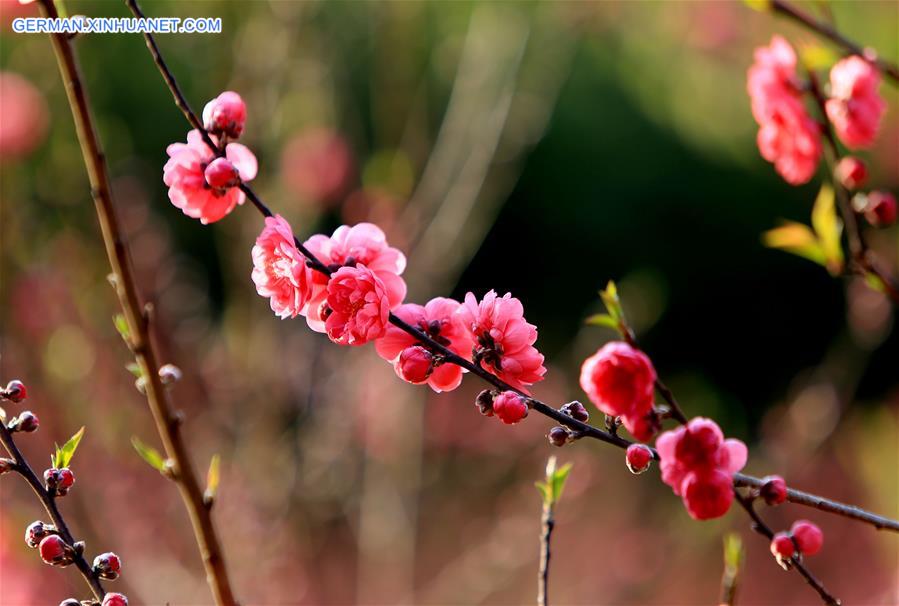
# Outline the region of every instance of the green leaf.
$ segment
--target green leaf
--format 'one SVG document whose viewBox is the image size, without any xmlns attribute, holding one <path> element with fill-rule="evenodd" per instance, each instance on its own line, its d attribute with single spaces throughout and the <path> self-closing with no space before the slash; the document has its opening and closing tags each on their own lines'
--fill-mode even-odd
<svg viewBox="0 0 899 606">
<path fill-rule="evenodd" d="M 794 222 L 785 222 L 782 226 L 766 231 L 762 236 L 762 241 L 765 246 L 786 251 L 812 261 L 821 265 L 826 265 L 826 255 L 814 232 L 808 227 L 802 224 Z"/>
<path fill-rule="evenodd" d="M 619 322 L 609 314 L 596 314 L 587 318 L 585 321 L 587 325 L 604 326 L 616 330 L 619 330 Z"/>
<path fill-rule="evenodd" d="M 539 482 L 535 482 L 535 486 L 538 490 L 540 492 L 542 500 L 545 504 L 549 499 L 549 489 L 546 483 L 537 481 Z"/>
<path fill-rule="evenodd" d="M 810 71 L 818 71 L 828 69 L 839 60 L 839 56 L 830 48 L 816 42 L 800 45 L 799 52 L 801 63 Z"/>
<path fill-rule="evenodd" d="M 142 377 L 142 371 L 139 365 L 135 362 L 131 362 L 126 365 L 126 369 L 133 375 L 138 379 Z"/>
<path fill-rule="evenodd" d="M 825 183 L 820 190 L 813 207 L 811 221 L 825 258 L 827 268 L 834 276 L 842 272 L 843 264 L 843 254 L 841 239 L 843 225 L 836 208 L 834 189 Z"/>
<path fill-rule="evenodd" d="M 135 436 L 132 436 L 131 442 L 134 448 L 142 459 L 155 469 L 161 473 L 164 473 L 165 467 L 165 458 L 154 448 L 145 444 Z"/>
<path fill-rule="evenodd" d="M 604 290 L 599 293 L 602 300 L 606 307 L 609 314 L 616 322 L 620 321 L 623 316 L 623 312 L 620 305 L 620 301 L 615 283 L 610 280 Z"/>
<path fill-rule="evenodd" d="M 868 271 L 865 275 L 865 280 L 867 285 L 872 289 L 878 292 L 885 293 L 887 292 L 887 287 L 883 280 L 877 275 Z"/>
<path fill-rule="evenodd" d="M 212 502 L 216 495 L 220 481 L 220 456 L 215 453 L 211 459 L 207 474 L 207 484 L 203 499 L 207 502 Z"/>
<path fill-rule="evenodd" d="M 58 469 L 68 467 L 79 444 L 86 428 L 82 427 L 79 431 L 70 438 L 61 448 L 55 444 L 55 456 L 53 460 L 54 467 Z"/>
<path fill-rule="evenodd" d="M 735 573 L 741 565 L 744 553 L 741 537 L 738 533 L 728 533 L 724 538 L 724 561 L 726 569 Z"/>
<path fill-rule="evenodd" d="M 560 468 L 554 471 L 551 479 L 553 502 L 558 502 L 560 499 L 572 467 L 572 463 L 567 463 Z"/>
<path fill-rule="evenodd" d="M 127 321 L 123 314 L 116 314 L 113 318 L 113 322 L 115 327 L 123 340 L 128 344 L 130 337 L 130 330 L 128 326 Z"/>
</svg>

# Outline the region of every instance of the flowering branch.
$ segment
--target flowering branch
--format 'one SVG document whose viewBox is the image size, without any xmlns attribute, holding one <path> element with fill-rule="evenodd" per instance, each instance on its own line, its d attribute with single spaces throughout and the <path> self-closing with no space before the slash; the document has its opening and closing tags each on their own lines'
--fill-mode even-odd
<svg viewBox="0 0 899 606">
<path fill-rule="evenodd" d="M 19 474 L 30 486 L 52 520 L 59 535 L 66 544 L 74 547 L 72 562 L 79 571 L 96 599 L 102 601 L 106 593 L 99 579 L 93 572 L 83 553 L 83 543 L 81 550 L 76 547 L 79 543 L 75 541 L 57 505 L 55 498 L 44 486 L 16 445 L 12 434 L 4 422 L 0 419 L 0 441 L 12 459 L 12 464 L 8 469 Z"/>
<path fill-rule="evenodd" d="M 227 606 L 236 605 L 218 537 L 209 508 L 204 502 L 203 493 L 181 433 L 181 416 L 174 411 L 159 373 L 158 355 L 150 334 L 151 307 L 142 305 L 124 234 L 119 223 L 112 197 L 105 158 L 98 138 L 70 38 L 64 32 L 50 36 L 67 92 L 92 190 L 103 239 L 112 271 L 112 279 L 127 325 L 127 333 L 123 335 L 140 369 L 146 397 L 167 456 L 172 464 L 170 477 L 176 482 L 189 515 L 216 604 Z M 53 0 L 41 0 L 40 5 L 44 17 L 58 18 Z"/>
<path fill-rule="evenodd" d="M 883 59 L 872 48 L 864 48 L 843 35 L 830 24 L 825 21 L 816 19 L 802 10 L 783 0 L 770 0 L 770 8 L 774 13 L 782 15 L 804 26 L 841 47 L 849 53 L 861 56 L 873 64 L 882 72 L 888 75 L 894 82 L 899 83 L 899 67 Z"/>
<path fill-rule="evenodd" d="M 809 572 L 802 562 L 801 554 L 795 554 L 791 556 L 789 566 L 795 568 L 828 606 L 840 606 L 840 601 L 828 593 L 820 581 Z M 753 530 L 770 540 L 774 540 L 775 534 L 764 522 L 755 510 L 752 499 L 742 495 L 736 490 L 734 490 L 735 498 L 747 513 L 753 521 Z"/>
<path fill-rule="evenodd" d="M 635 443 L 617 434 L 598 428 L 574 417 L 564 411 L 566 407 L 557 409 L 531 396 L 522 390 L 456 353 L 418 328 L 391 312 L 389 322 L 440 356 L 443 362 L 458 366 L 477 376 L 500 391 L 512 391 L 526 398 L 528 408 L 548 417 L 570 429 L 574 439 L 591 438 L 625 449 Z M 899 532 L 899 522 L 861 509 L 806 492 L 790 489 L 787 493 L 787 500 L 834 514 L 868 523 L 879 529 L 886 529 Z M 177 105 L 191 125 L 200 124 L 204 142 L 208 145 L 211 141 L 199 118 L 190 107 L 173 74 L 166 64 L 152 34 L 144 32 L 144 37 L 156 65 L 176 101 Z M 294 236 L 293 241 L 307 263 L 313 270 L 330 277 L 333 271 Z M 248 184 L 240 183 L 239 188 L 263 216 L 270 217 L 275 215 Z M 673 395 L 659 380 L 655 385 L 672 409 L 671 416 L 682 423 L 687 419 L 681 410 L 679 419 L 676 415 L 680 409 Z M 738 473 L 733 475 L 735 486 L 762 486 L 765 480 L 752 476 Z M 135 16 L 143 18 L 143 13 L 135 0 L 124 0 Z M 211 150 L 218 155 L 222 154 L 220 148 L 212 142 Z M 635 342 L 632 331 L 627 330 L 625 338 Z M 650 448 L 653 458 L 659 460 L 658 451 Z"/>
</svg>

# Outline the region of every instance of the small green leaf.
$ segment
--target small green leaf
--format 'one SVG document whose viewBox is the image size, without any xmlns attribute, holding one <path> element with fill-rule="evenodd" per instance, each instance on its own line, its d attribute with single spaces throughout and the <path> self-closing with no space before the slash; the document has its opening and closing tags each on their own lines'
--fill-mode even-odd
<svg viewBox="0 0 899 606">
<path fill-rule="evenodd" d="M 868 271 L 865 275 L 865 280 L 867 285 L 872 289 L 878 292 L 885 293 L 887 292 L 886 284 L 884 282 L 879 276 Z"/>
<path fill-rule="evenodd" d="M 567 463 L 553 472 L 551 480 L 553 501 L 554 503 L 559 501 L 561 497 L 568 477 L 572 467 L 572 463 Z"/>
<path fill-rule="evenodd" d="M 744 555 L 741 537 L 738 533 L 728 533 L 724 538 L 724 562 L 727 570 L 735 572 L 739 569 Z"/>
<path fill-rule="evenodd" d="M 82 427 L 79 431 L 70 438 L 61 448 L 57 445 L 55 445 L 56 452 L 53 461 L 54 467 L 58 469 L 68 467 L 79 444 L 86 428 Z"/>
<path fill-rule="evenodd" d="M 548 487 L 546 483 L 537 481 L 539 482 L 535 482 L 535 486 L 541 494 L 542 501 L 545 503 L 549 501 L 549 496 Z"/>
<path fill-rule="evenodd" d="M 765 246 L 786 251 L 812 261 L 821 265 L 826 265 L 826 258 L 823 248 L 810 228 L 802 224 L 794 222 L 787 222 L 783 225 L 767 231 L 762 235 L 762 241 Z"/>
<path fill-rule="evenodd" d="M 842 272 L 843 262 L 843 252 L 841 242 L 841 237 L 843 225 L 836 208 L 834 189 L 825 183 L 820 190 L 813 207 L 811 221 L 825 258 L 827 268 L 834 276 Z"/>
<path fill-rule="evenodd" d="M 153 468 L 162 473 L 164 473 L 165 467 L 165 458 L 154 448 L 145 444 L 135 436 L 132 436 L 131 442 L 134 448 L 143 460 L 149 464 Z"/>
<path fill-rule="evenodd" d="M 130 331 L 126 320 L 123 314 L 116 314 L 113 318 L 113 322 L 116 329 L 120 335 L 123 340 L 128 344 L 130 336 Z"/>
<path fill-rule="evenodd" d="M 131 362 L 126 365 L 126 369 L 139 380 L 142 376 L 142 372 L 140 366 L 135 362 Z"/>
<path fill-rule="evenodd" d="M 620 301 L 615 283 L 610 280 L 605 289 L 599 293 L 602 300 L 606 307 L 609 314 L 617 323 L 623 318 L 623 312 L 621 308 Z"/>
<path fill-rule="evenodd" d="M 215 453 L 211 459 L 207 474 L 207 484 L 204 496 L 204 500 L 209 503 L 213 501 L 216 495 L 220 481 L 220 456 Z"/>
<path fill-rule="evenodd" d="M 616 330 L 619 330 L 619 322 L 609 314 L 596 314 L 587 318 L 585 321 L 587 325 L 604 326 Z"/>
<path fill-rule="evenodd" d="M 808 43 L 800 46 L 799 51 L 801 62 L 809 71 L 816 71 L 828 69 L 839 60 L 839 56 L 830 48 L 818 43 Z"/>
</svg>

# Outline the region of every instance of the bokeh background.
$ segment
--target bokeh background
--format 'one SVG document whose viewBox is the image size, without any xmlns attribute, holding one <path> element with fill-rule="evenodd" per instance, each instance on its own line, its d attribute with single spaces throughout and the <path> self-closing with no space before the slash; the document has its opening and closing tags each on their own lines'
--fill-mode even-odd
<svg viewBox="0 0 899 606">
<path fill-rule="evenodd" d="M 780 31 L 798 45 L 815 41 L 808 33 L 735 2 L 143 2 L 150 16 L 221 16 L 222 35 L 159 35 L 159 43 L 196 110 L 223 89 L 239 90 L 251 109 L 244 140 L 260 157 L 256 190 L 304 236 L 362 220 L 377 222 L 409 257 L 410 301 L 496 289 L 522 298 L 550 368 L 536 395 L 555 404 L 584 397 L 576 384 L 580 361 L 614 335 L 582 321 L 600 308 L 596 291 L 614 278 L 644 345 L 690 415 L 708 415 L 750 445 L 749 473 L 779 472 L 794 486 L 898 515 L 899 339 L 889 304 L 856 280 L 832 279 L 821 267 L 760 245 L 760 234 L 783 218 L 807 222 L 817 185 L 790 187 L 759 157 L 744 82 L 753 49 Z M 209 228 L 185 217 L 169 204 L 161 178 L 166 144 L 184 139 L 187 129 L 138 35 L 93 35 L 76 42 L 143 292 L 155 306 L 164 358 L 185 371 L 174 392 L 198 469 L 220 452 L 223 478 L 215 513 L 238 594 L 246 604 L 526 604 L 535 596 L 540 502 L 535 486 L 550 453 L 575 464 L 557 519 L 550 590 L 552 602 L 570 604 L 717 604 L 724 533 L 739 531 L 748 550 L 738 604 L 813 604 L 815 595 L 795 574 L 783 574 L 737 510 L 718 520 L 696 524 L 656 474 L 629 475 L 620 450 L 585 442 L 557 450 L 546 444 L 547 420 L 535 415 L 513 428 L 480 416 L 471 402 L 481 386 L 471 377 L 454 393 L 441 395 L 402 383 L 372 349 L 337 348 L 298 321 L 279 321 L 252 289 L 250 249 L 262 221 L 246 207 Z M 22 378 L 43 427 L 19 442 L 35 465 L 82 424 L 88 429 L 74 462 L 77 484 L 61 506 L 91 553 L 115 549 L 126 571 L 115 587 L 137 604 L 199 605 L 212 603 L 176 487 L 136 457 L 130 437 L 158 446 L 150 415 L 125 366 L 129 356 L 110 319 L 117 311 L 82 160 L 50 44 L 45 36 L 11 34 L 10 19 L 33 9 L 1 0 L 0 150 L 2 229 L 0 379 Z M 803 516 L 822 526 L 827 543 L 809 565 L 846 604 L 897 604 L 898 537 L 789 504 L 763 513 L 776 530 Z M 0 484 L 0 603 L 11 606 L 54 603 L 85 592 L 76 571 L 46 568 L 22 541 L 22 530 L 42 512 L 22 482 L 5 476 Z M 894 2 L 804 3 L 817 14 L 829 9 L 842 31 L 899 60 L 899 9 Z M 899 188 L 899 88 L 883 83 L 889 108 L 877 148 L 865 156 L 879 187 Z M 899 230 L 872 233 L 872 243 L 894 271 L 899 263 Z M 123 2 L 68 2 L 69 14 L 127 16 Z"/>
</svg>

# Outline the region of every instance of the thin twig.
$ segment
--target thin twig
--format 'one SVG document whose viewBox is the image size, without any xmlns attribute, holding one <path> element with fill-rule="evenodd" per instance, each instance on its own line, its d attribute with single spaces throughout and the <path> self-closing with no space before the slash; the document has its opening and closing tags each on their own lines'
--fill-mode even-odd
<svg viewBox="0 0 899 606">
<path fill-rule="evenodd" d="M 840 601 L 826 591 L 822 583 L 806 568 L 801 559 L 801 555 L 793 555 L 790 561 L 790 565 L 794 568 L 803 576 L 806 581 L 819 595 L 827 606 L 840 606 Z M 747 513 L 753 521 L 752 529 L 756 532 L 770 540 L 774 538 L 774 532 L 768 527 L 755 510 L 752 499 L 743 496 L 734 488 L 735 498 Z"/>
<path fill-rule="evenodd" d="M 554 515 L 554 504 L 546 498 L 543 503 L 541 519 L 541 526 L 540 545 L 541 549 L 538 576 L 538 606 L 548 606 L 548 590 L 549 570 L 551 555 L 551 539 L 555 524 Z"/>
<path fill-rule="evenodd" d="M 15 443 L 13 436 L 2 420 L 0 420 L 0 441 L 15 463 L 14 470 L 29 484 L 53 522 L 60 537 L 70 546 L 74 546 L 76 542 L 64 518 L 58 508 L 55 496 L 48 492 Z M 106 593 L 99 579 L 95 574 L 82 553 L 76 550 L 73 557 L 73 562 L 90 588 L 96 600 L 102 600 Z"/>
<path fill-rule="evenodd" d="M 883 59 L 872 49 L 863 47 L 844 36 L 829 23 L 815 18 L 802 10 L 783 0 L 771 0 L 771 8 L 773 12 L 783 15 L 828 39 L 848 52 L 860 56 L 873 64 L 882 72 L 888 75 L 894 82 L 899 83 L 899 68 L 894 64 Z"/>
<path fill-rule="evenodd" d="M 550 418 L 576 432 L 579 438 L 584 437 L 598 440 L 625 449 L 634 442 L 578 420 L 510 385 L 498 377 L 452 351 L 423 332 L 391 313 L 390 322 L 435 352 L 442 354 L 444 361 L 461 367 L 502 391 L 514 391 L 528 398 L 531 409 Z M 847 505 L 822 497 L 799 491 L 791 490 L 788 494 L 788 500 L 803 505 L 812 506 L 827 512 L 869 523 L 880 529 L 887 529 L 899 532 L 899 521 L 891 520 L 856 507 Z M 168 86 L 173 89 L 174 98 L 183 98 L 176 80 L 162 58 L 151 34 L 144 33 L 148 46 L 155 48 L 154 61 Z M 295 237 L 295 244 L 314 270 L 330 275 L 328 267 L 318 259 Z M 274 214 L 248 185 L 242 183 L 240 187 L 260 213 L 267 217 Z M 734 480 L 762 485 L 762 479 L 737 473 Z M 192 126 L 197 121 L 186 103 L 179 106 Z M 128 6 L 135 10 L 137 0 L 125 0 Z M 656 460 L 660 457 L 655 450 L 651 449 Z"/>
<path fill-rule="evenodd" d="M 845 226 L 851 259 L 850 270 L 864 277 L 870 274 L 876 276 L 895 305 L 899 305 L 899 287 L 892 276 L 880 267 L 880 263 L 869 247 L 856 212 L 852 207 L 848 193 L 839 180 L 835 178 L 834 168 L 842 157 L 839 146 L 826 113 L 826 99 L 821 88 L 817 75 L 813 70 L 808 70 L 810 90 L 821 115 L 820 124 L 829 152 L 825 163 L 831 175 L 839 210 Z"/>
<path fill-rule="evenodd" d="M 181 418 L 173 409 L 159 375 L 158 355 L 150 335 L 150 311 L 142 305 L 124 234 L 117 217 L 109 183 L 108 171 L 71 42 L 65 34 L 50 34 L 61 74 L 64 80 L 92 190 L 92 194 L 112 272 L 112 280 L 129 329 L 128 342 L 145 382 L 146 397 L 166 454 L 173 464 L 171 476 L 178 486 L 191 522 L 215 601 L 221 606 L 234 606 L 236 602 L 230 584 L 217 533 L 208 508 L 203 501 L 203 493 L 181 433 Z M 53 0 L 41 0 L 40 4 L 44 17 L 58 18 Z"/>
</svg>

